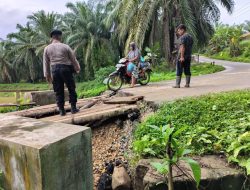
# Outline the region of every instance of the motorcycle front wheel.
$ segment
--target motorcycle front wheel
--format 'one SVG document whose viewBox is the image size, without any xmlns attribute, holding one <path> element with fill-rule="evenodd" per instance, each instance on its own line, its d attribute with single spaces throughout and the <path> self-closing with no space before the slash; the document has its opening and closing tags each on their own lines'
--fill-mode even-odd
<svg viewBox="0 0 250 190">
<path fill-rule="evenodd" d="M 138 75 L 141 75 L 139 77 L 139 81 L 138 79 L 139 84 L 143 85 L 147 85 L 150 81 L 150 71 L 147 71 Z"/>
<path fill-rule="evenodd" d="M 108 89 L 112 91 L 116 91 L 120 90 L 123 84 L 123 82 L 122 78 L 118 75 L 113 75 L 109 77 L 107 83 Z"/>
</svg>

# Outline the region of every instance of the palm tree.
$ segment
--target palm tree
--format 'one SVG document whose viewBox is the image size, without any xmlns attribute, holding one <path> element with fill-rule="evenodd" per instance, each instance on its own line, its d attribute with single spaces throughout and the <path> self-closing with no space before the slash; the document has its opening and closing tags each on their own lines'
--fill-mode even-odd
<svg viewBox="0 0 250 190">
<path fill-rule="evenodd" d="M 33 37 L 34 33 L 31 28 L 20 28 L 20 31 L 16 33 L 12 33 L 8 35 L 8 39 L 13 40 L 14 38 L 14 42 L 10 42 L 12 43 L 12 47 L 10 51 L 10 53 L 14 55 L 13 61 L 15 69 L 16 70 L 25 70 L 30 72 L 25 72 L 26 78 L 26 80 L 31 81 L 36 81 L 38 77 L 38 72 L 40 72 L 36 69 L 36 65 L 41 66 L 41 58 L 39 61 L 39 59 L 36 55 L 36 47 L 32 37 Z"/>
<path fill-rule="evenodd" d="M 35 13 L 32 13 L 34 14 L 28 16 L 28 23 L 34 31 L 33 36 L 36 48 L 36 54 L 38 55 L 42 55 L 44 49 L 50 42 L 50 32 L 54 29 L 60 28 L 61 26 L 61 15 L 54 13 L 47 13 L 47 14 L 43 11 L 39 11 Z"/>
<path fill-rule="evenodd" d="M 87 4 L 83 2 L 84 3 L 77 2 L 76 4 L 70 3 L 66 5 L 70 10 L 71 12 L 66 14 L 64 19 L 63 26 L 64 30 L 67 35 L 66 43 L 70 44 L 72 47 L 84 57 L 82 60 L 84 62 L 85 74 L 86 78 L 90 79 L 94 77 L 94 71 L 106 65 L 105 61 L 99 59 L 98 55 L 102 49 L 106 51 L 107 55 L 112 53 L 112 46 L 109 40 L 110 36 L 109 31 L 105 27 L 102 21 L 106 14 L 104 10 L 104 6 L 100 4 L 93 9 L 90 8 Z"/>
<path fill-rule="evenodd" d="M 249 34 L 250 30 L 250 21 L 248 20 L 246 20 L 244 24 L 244 28 L 243 28 L 245 32 L 248 32 Z"/>
<path fill-rule="evenodd" d="M 16 76 L 15 78 L 15 73 L 10 62 L 8 60 L 7 54 L 6 43 L 4 42 L 0 42 L 0 69 L 1 77 L 2 81 L 8 83 L 15 82 Z"/>
<path fill-rule="evenodd" d="M 14 56 L 13 62 L 16 70 L 26 68 L 29 72 L 25 74 L 28 80 L 34 82 L 42 78 L 42 54 L 44 49 L 50 42 L 50 32 L 59 25 L 58 22 L 59 19 L 57 14 L 51 13 L 45 14 L 45 11 L 40 11 L 34 14 L 27 17 L 28 21 L 27 26 L 17 25 L 18 32 L 9 34 L 8 36 L 9 40 L 12 40 L 12 47 L 10 51 Z"/>
<path fill-rule="evenodd" d="M 145 42 L 145 37 L 150 35 L 151 43 L 152 45 L 155 34 L 161 35 L 163 40 L 162 44 L 163 50 L 163 54 L 166 60 L 170 60 L 172 50 L 174 46 L 175 27 L 182 22 L 187 25 L 190 33 L 194 36 L 198 44 L 206 42 L 213 32 L 212 24 L 219 19 L 220 12 L 214 0 L 161 0 L 157 1 L 153 0 L 110 0 L 107 5 L 111 11 L 109 16 L 106 20 L 107 25 L 111 27 L 115 27 L 120 43 L 126 41 L 126 48 L 129 42 L 133 40 L 137 43 L 140 48 L 142 48 Z M 230 12 L 232 12 L 234 5 L 234 0 L 220 0 L 219 2 Z"/>
</svg>

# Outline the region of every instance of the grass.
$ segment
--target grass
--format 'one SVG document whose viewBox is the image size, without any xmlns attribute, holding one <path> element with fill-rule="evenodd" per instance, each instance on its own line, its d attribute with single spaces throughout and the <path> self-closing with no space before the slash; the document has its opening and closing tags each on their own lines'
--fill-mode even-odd
<svg viewBox="0 0 250 190">
<path fill-rule="evenodd" d="M 201 75 L 210 74 L 222 71 L 224 70 L 224 67 L 223 67 L 219 65 L 212 65 L 208 63 L 203 63 L 205 64 L 198 64 L 194 65 L 191 67 L 191 71 L 193 76 L 197 76 Z M 171 71 L 165 72 L 163 72 L 158 70 L 157 72 L 153 72 L 151 78 L 151 82 L 158 82 L 167 80 L 171 80 L 176 78 L 176 74 L 175 71 L 169 72 Z"/>
<path fill-rule="evenodd" d="M 229 53 L 225 53 L 221 52 L 221 53 L 213 55 L 205 55 L 208 56 L 211 58 L 222 60 L 232 61 L 235 62 L 239 62 L 250 63 L 250 57 L 244 57 L 243 55 L 236 57 L 231 57 L 227 54 Z"/>
<path fill-rule="evenodd" d="M 137 127 L 134 136 L 133 148 L 136 153 L 143 157 L 155 157 L 162 158 L 165 154 L 166 145 L 160 141 L 159 135 L 151 125 L 162 126 L 172 123 L 175 129 L 182 131 L 177 138 L 185 147 L 192 150 L 194 154 L 225 154 L 229 161 L 237 163 L 242 167 L 247 168 L 248 174 L 250 174 L 250 101 L 250 91 L 248 90 L 225 93 L 208 95 L 197 98 L 189 98 L 168 103 L 163 104 L 157 112 L 150 116 Z"/>
</svg>

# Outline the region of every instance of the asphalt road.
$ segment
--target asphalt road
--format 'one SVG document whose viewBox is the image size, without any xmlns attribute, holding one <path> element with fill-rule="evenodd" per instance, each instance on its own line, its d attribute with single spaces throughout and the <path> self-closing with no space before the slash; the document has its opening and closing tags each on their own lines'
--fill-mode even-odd
<svg viewBox="0 0 250 190">
<path fill-rule="evenodd" d="M 250 63 L 244 63 L 224 61 L 211 59 L 203 57 L 199 57 L 201 62 L 210 62 L 214 61 L 215 64 L 224 66 L 226 69 L 223 71 L 218 73 L 200 76 L 192 77 L 191 82 L 191 88 L 184 88 L 185 82 L 185 77 L 183 77 L 181 86 L 183 87 L 179 89 L 172 88 L 176 81 L 168 81 L 156 83 L 152 83 L 146 86 L 137 86 L 134 88 L 130 88 L 122 89 L 123 93 L 124 92 L 130 93 L 134 95 L 140 95 L 144 96 L 146 101 L 151 102 L 156 104 L 160 104 L 164 102 L 183 98 L 203 95 L 211 93 L 216 93 L 237 90 L 246 89 L 250 88 Z"/>
</svg>

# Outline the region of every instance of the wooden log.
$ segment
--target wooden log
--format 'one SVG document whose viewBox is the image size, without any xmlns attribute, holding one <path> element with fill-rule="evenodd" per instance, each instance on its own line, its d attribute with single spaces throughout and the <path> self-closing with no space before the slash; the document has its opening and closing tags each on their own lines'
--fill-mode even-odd
<svg viewBox="0 0 250 190">
<path fill-rule="evenodd" d="M 98 106 L 98 108 L 91 108 L 82 112 L 73 115 L 69 114 L 69 115 L 63 117 L 57 116 L 47 118 L 43 118 L 40 120 L 45 121 L 50 121 L 64 123 L 80 125 L 82 125 L 86 124 L 90 122 L 102 120 L 106 120 L 111 118 L 116 117 L 123 115 L 127 115 L 129 113 L 134 111 L 138 111 L 138 107 L 135 105 L 122 105 L 116 106 L 118 105 L 114 106 L 109 106 L 107 109 L 105 106 L 105 109 L 100 109 L 101 106 Z M 90 109 L 90 113 L 89 111 Z"/>
<path fill-rule="evenodd" d="M 81 107 L 80 106 L 80 110 L 87 109 L 92 107 L 98 103 L 100 101 L 97 100 L 93 100 L 95 101 L 92 101 Z"/>
<path fill-rule="evenodd" d="M 106 104 L 134 104 L 138 101 L 143 100 L 144 97 L 142 96 L 131 96 L 127 97 L 116 97 L 112 99 L 108 99 L 103 101 L 105 105 Z"/>
<path fill-rule="evenodd" d="M 38 118 L 59 113 L 58 109 L 56 104 L 50 104 L 52 105 L 41 106 L 25 110 L 21 111 L 13 112 L 7 114 L 9 115 L 16 115 L 25 117 Z M 85 105 L 86 104 L 86 100 L 79 100 L 77 104 L 77 107 L 80 107 Z M 71 107 L 68 102 L 65 105 L 65 109 L 66 111 L 70 111 Z"/>
<path fill-rule="evenodd" d="M 76 114 L 74 114 L 74 116 L 86 114 L 94 114 L 101 111 L 102 110 L 109 110 L 119 107 L 123 106 L 121 105 L 105 105 L 102 104 L 98 105 L 98 106 L 87 109 L 81 110 Z M 50 116 L 45 118 L 41 118 L 42 120 L 47 121 L 55 121 L 67 118 L 69 118 L 73 115 L 69 113 L 68 112 L 66 116 L 62 117 L 59 115 Z"/>
</svg>

